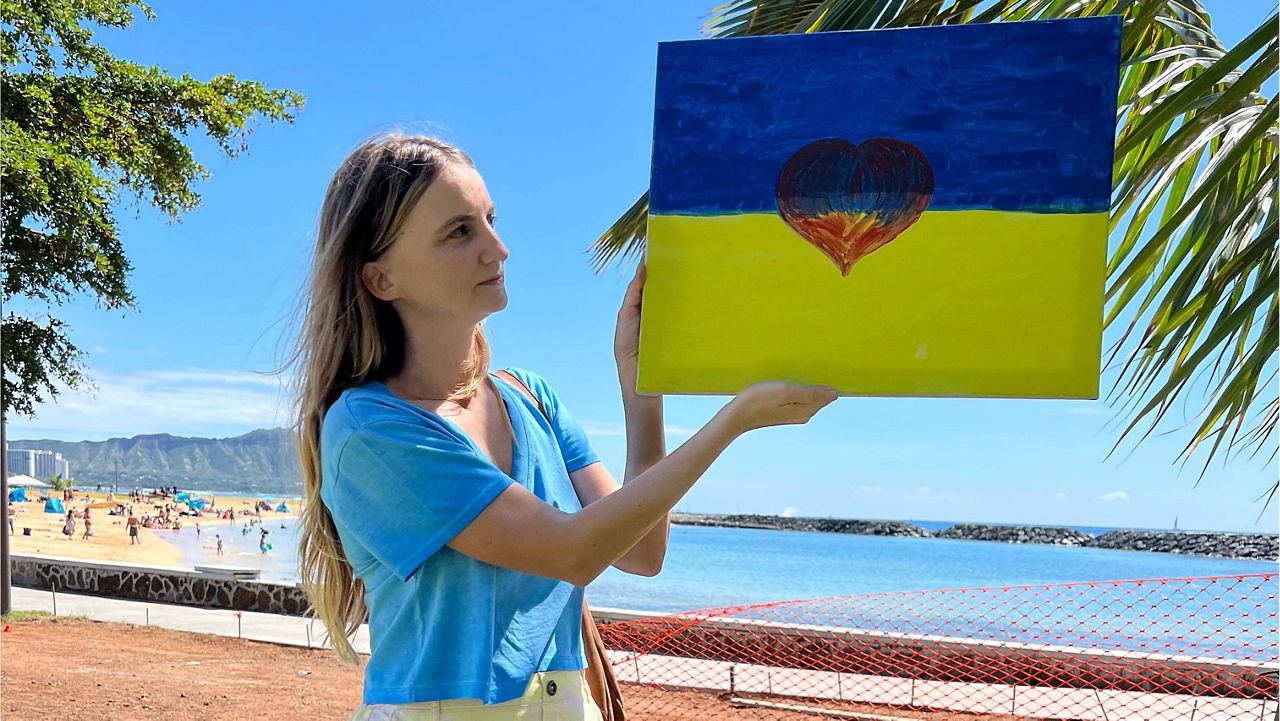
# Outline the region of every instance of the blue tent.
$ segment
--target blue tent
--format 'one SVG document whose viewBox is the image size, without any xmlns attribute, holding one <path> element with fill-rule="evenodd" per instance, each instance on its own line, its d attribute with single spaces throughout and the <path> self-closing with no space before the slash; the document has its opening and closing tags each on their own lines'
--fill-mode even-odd
<svg viewBox="0 0 1280 721">
<path fill-rule="evenodd" d="M 45 502 L 44 512 L 49 513 L 65 514 L 65 510 L 61 499 L 50 499 Z"/>
<path fill-rule="evenodd" d="M 202 510 L 209 503 L 208 499 L 200 498 L 188 498 L 187 503 L 190 510 Z"/>
<path fill-rule="evenodd" d="M 288 512 L 289 510 L 285 503 L 283 501 L 275 508 L 276 512 Z"/>
<path fill-rule="evenodd" d="M 189 494 L 186 492 L 178 492 L 175 497 L 175 501 L 179 503 L 183 502 L 187 502 L 189 499 Z"/>
<path fill-rule="evenodd" d="M 20 501 L 24 502 L 27 500 L 26 495 L 26 489 L 23 487 L 18 487 L 10 490 L 9 496 L 8 498 L 9 502 L 16 502 Z"/>
</svg>

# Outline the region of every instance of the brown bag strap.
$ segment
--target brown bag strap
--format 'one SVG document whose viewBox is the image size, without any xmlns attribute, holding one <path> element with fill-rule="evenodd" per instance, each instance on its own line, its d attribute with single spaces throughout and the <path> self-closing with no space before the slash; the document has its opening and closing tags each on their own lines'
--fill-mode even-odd
<svg viewBox="0 0 1280 721">
<path fill-rule="evenodd" d="M 499 376 L 515 387 L 531 400 L 542 414 L 547 417 L 546 412 L 537 398 L 526 385 L 515 376 L 507 371 L 503 370 L 497 370 L 492 373 Z"/>
<path fill-rule="evenodd" d="M 584 598 L 583 607 L 582 634 L 584 651 L 587 663 L 585 674 L 592 697 L 601 712 L 604 721 L 625 721 L 625 715 L 620 688 L 607 654 L 607 649 Z M 546 413 L 541 404 L 526 385 L 512 374 L 504 370 L 498 370 L 493 372 L 511 384 L 532 400 L 541 413 L 546 417 Z"/>
<path fill-rule="evenodd" d="M 625 713 L 621 691 L 607 654 L 607 649 L 584 598 L 583 611 L 583 642 L 587 663 L 585 673 L 592 696 L 601 712 L 604 721 L 625 721 Z"/>
</svg>

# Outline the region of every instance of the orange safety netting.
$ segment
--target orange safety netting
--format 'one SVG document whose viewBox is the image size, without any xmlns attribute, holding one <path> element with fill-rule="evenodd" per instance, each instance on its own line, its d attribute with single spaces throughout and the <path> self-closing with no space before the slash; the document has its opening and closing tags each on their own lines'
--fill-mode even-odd
<svg viewBox="0 0 1280 721">
<path fill-rule="evenodd" d="M 624 694 L 629 719 L 770 719 L 777 718 L 934 719 L 1247 720 L 1277 719 L 1277 676 L 1280 671 L 1277 624 L 1277 573 L 1212 577 L 1099 582 L 867 594 L 648 616 L 597 611 L 600 628 Z"/>
</svg>

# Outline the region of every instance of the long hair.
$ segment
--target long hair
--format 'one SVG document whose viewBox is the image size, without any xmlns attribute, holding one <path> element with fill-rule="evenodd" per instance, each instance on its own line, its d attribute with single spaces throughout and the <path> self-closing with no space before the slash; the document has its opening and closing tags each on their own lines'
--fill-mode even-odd
<svg viewBox="0 0 1280 721">
<path fill-rule="evenodd" d="M 320 214 L 309 283 L 301 300 L 302 326 L 289 364 L 294 366 L 298 410 L 296 432 L 306 496 L 299 553 L 301 583 L 316 616 L 322 620 L 338 656 L 354 664 L 360 663 L 350 639 L 367 615 L 363 587 L 346 557 L 332 517 L 321 500 L 320 434 L 324 415 L 345 389 L 396 374 L 404 364 L 405 333 L 396 310 L 368 292 L 361 278 L 362 267 L 389 247 L 413 206 L 443 168 L 452 163 L 473 167 L 471 159 L 459 149 L 435 138 L 389 133 L 364 141 L 338 168 L 327 189 Z M 481 326 L 477 324 L 462 383 L 449 394 L 450 401 L 472 398 L 488 373 L 489 349 Z"/>
</svg>

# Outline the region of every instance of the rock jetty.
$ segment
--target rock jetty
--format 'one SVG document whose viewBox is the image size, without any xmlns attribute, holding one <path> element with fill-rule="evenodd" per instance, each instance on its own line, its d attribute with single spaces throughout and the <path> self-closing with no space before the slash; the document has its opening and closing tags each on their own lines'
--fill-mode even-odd
<svg viewBox="0 0 1280 721">
<path fill-rule="evenodd" d="M 1280 555 L 1280 536 L 1261 534 L 1210 533 L 1202 532 L 1116 530 L 1092 538 L 1084 545 L 1096 548 L 1149 551 L 1237 559 L 1268 560 L 1275 561 Z"/>
<path fill-rule="evenodd" d="M 957 540 L 973 540 L 1052 545 L 1076 546 L 1085 545 L 1092 537 L 1074 529 L 1057 527 L 992 525 L 969 523 L 961 523 L 949 527 L 935 535 L 936 537 Z"/>
<path fill-rule="evenodd" d="M 1172 553 L 1233 559 L 1275 561 L 1280 559 L 1280 536 L 1265 534 L 1249 534 L 1218 532 L 1153 531 L 1116 530 L 1095 537 L 1072 528 L 1040 526 L 1026 526 L 962 523 L 953 525 L 935 534 L 921 527 L 900 521 L 811 518 L 749 514 L 694 514 L 672 513 L 672 522 L 681 525 L 839 533 L 865 535 L 912 537 L 934 537 L 957 540 L 977 540 L 1011 543 L 1069 546 Z"/>
<path fill-rule="evenodd" d="M 926 529 L 900 521 L 858 520 L 849 519 L 809 518 L 748 514 L 715 515 L 711 514 L 682 514 L 672 513 L 672 523 L 686 525 L 821 532 L 867 535 L 917 537 L 929 537 L 933 535 Z"/>
</svg>

